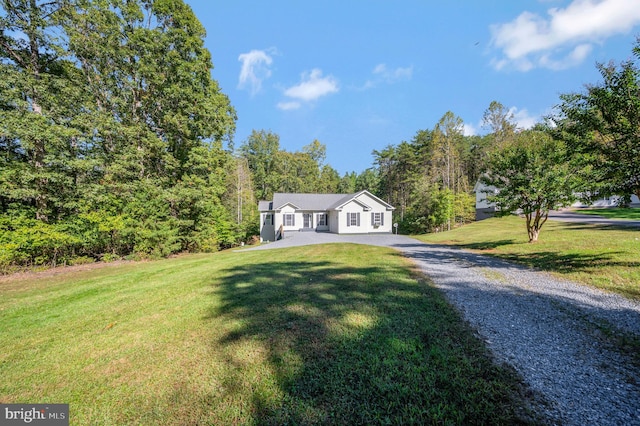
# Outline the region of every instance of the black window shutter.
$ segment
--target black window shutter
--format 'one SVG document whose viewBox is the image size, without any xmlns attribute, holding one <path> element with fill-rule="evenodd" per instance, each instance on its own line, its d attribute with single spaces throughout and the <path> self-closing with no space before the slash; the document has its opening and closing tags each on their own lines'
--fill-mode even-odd
<svg viewBox="0 0 640 426">
<path fill-rule="evenodd" d="M 357 225 L 359 228 L 360 224 L 360 214 L 359 212 L 355 214 L 358 216 L 356 216 L 357 220 Z"/>
</svg>

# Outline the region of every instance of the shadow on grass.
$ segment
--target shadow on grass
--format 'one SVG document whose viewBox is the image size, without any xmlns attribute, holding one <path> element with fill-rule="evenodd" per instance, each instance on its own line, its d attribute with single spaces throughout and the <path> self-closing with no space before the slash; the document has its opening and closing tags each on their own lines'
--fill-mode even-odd
<svg viewBox="0 0 640 426">
<path fill-rule="evenodd" d="M 640 262 L 620 262 L 613 259 L 617 252 L 611 252 L 604 254 L 569 254 L 561 252 L 548 252 L 544 251 L 520 254 L 516 253 L 505 254 L 496 252 L 476 253 L 464 250 L 486 250 L 507 244 L 506 239 L 496 244 L 491 242 L 485 243 L 455 244 L 446 245 L 436 244 L 428 244 L 434 248 L 442 248 L 446 250 L 429 250 L 430 261 L 444 263 L 461 259 L 470 267 L 480 266 L 498 268 L 534 268 L 551 271 L 552 270 L 560 272 L 587 271 L 599 266 L 640 266 Z M 395 246 L 403 250 L 419 249 L 421 244 L 404 244 Z M 457 249 L 454 255 L 446 249 L 449 248 Z M 495 262 L 499 259 L 514 263 L 505 263 Z"/>
<path fill-rule="evenodd" d="M 636 261 L 621 261 L 615 260 L 615 256 L 621 252 L 611 252 L 604 254 L 571 254 L 556 252 L 534 252 L 525 254 L 497 255 L 495 256 L 506 260 L 515 261 L 537 269 L 562 273 L 577 272 L 587 272 L 596 268 L 603 267 L 640 267 L 640 262 Z"/>
<path fill-rule="evenodd" d="M 508 245 L 512 245 L 516 243 L 516 239 L 503 239 L 505 240 L 492 241 L 480 242 L 464 244 L 451 244 L 457 247 L 465 248 L 475 250 L 492 250 L 502 246 Z"/>
<path fill-rule="evenodd" d="M 625 253 L 609 251 L 605 253 L 589 254 L 569 253 L 558 251 L 542 251 L 523 253 L 511 253 L 507 254 L 490 251 L 501 246 L 518 244 L 513 240 L 494 241 L 473 243 L 452 243 L 447 245 L 431 244 L 432 246 L 453 247 L 461 249 L 483 251 L 480 256 L 486 256 L 505 260 L 529 267 L 547 271 L 553 271 L 561 273 L 580 272 L 586 272 L 601 267 L 624 267 L 631 268 L 640 267 L 640 261 L 624 261 L 616 260 L 616 256 Z M 462 254 L 459 256 L 477 263 L 487 263 L 482 258 L 471 253 L 467 255 Z M 581 225 L 570 225 L 579 230 Z M 585 225 L 592 230 L 594 225 Z"/>
<path fill-rule="evenodd" d="M 484 346 L 461 320 L 439 292 L 423 280 L 411 276 L 406 269 L 371 260 L 378 266 L 349 267 L 326 261 L 273 261 L 266 256 L 265 261 L 223 271 L 223 279 L 212 288 L 222 304 L 212 310 L 209 320 L 214 324 L 227 324 L 212 343 L 215 351 L 223 352 L 228 367 L 222 386 L 235 417 L 221 420 L 260 424 L 514 424 L 523 423 L 521 387 L 512 370 L 493 365 Z"/>
<path fill-rule="evenodd" d="M 605 222 L 601 223 L 585 222 L 572 222 L 558 221 L 558 223 L 562 223 L 566 229 L 577 230 L 596 230 L 619 231 L 636 231 L 640 232 L 640 227 L 636 221 L 632 221 L 628 223 L 621 221 L 613 222 L 615 221 L 606 222 L 605 218 Z"/>
</svg>

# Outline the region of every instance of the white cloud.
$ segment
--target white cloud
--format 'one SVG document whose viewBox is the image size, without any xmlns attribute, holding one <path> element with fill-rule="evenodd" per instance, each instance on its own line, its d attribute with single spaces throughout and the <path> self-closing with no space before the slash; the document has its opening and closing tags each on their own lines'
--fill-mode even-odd
<svg viewBox="0 0 640 426">
<path fill-rule="evenodd" d="M 406 80 L 411 79 L 413 72 L 413 66 L 404 68 L 400 67 L 391 70 L 387 68 L 386 64 L 379 64 L 374 68 L 373 73 L 382 77 L 386 82 L 391 83 L 401 80 Z"/>
<path fill-rule="evenodd" d="M 515 107 L 511 107 L 509 110 L 509 114 L 513 116 L 513 120 L 517 123 L 517 129 L 529 129 L 539 122 L 539 117 L 537 117 L 530 115 L 527 109 L 523 109 L 519 110 L 519 109 Z"/>
<path fill-rule="evenodd" d="M 573 49 L 567 56 L 559 60 L 556 60 L 552 58 L 547 54 L 541 56 L 538 63 L 543 67 L 555 70 L 560 70 L 569 68 L 578 65 L 583 62 L 586 57 L 590 54 L 593 48 L 591 44 L 580 44 Z"/>
<path fill-rule="evenodd" d="M 268 54 L 273 52 L 273 48 L 267 51 L 261 50 L 253 50 L 247 53 L 240 54 L 238 59 L 242 64 L 239 79 L 238 88 L 243 89 L 247 88 L 253 96 L 260 91 L 262 86 L 262 82 L 271 76 L 271 72 L 270 67 L 274 59 Z"/>
<path fill-rule="evenodd" d="M 464 123 L 463 128 L 463 135 L 466 136 L 474 136 L 478 134 L 477 128 L 473 125 L 472 124 Z"/>
<path fill-rule="evenodd" d="M 321 69 L 314 69 L 309 73 L 303 72 L 300 83 L 285 90 L 284 94 L 288 97 L 307 102 L 313 101 L 323 96 L 340 91 L 339 90 L 337 80 L 332 76 L 323 77 Z"/>
<path fill-rule="evenodd" d="M 388 69 L 385 63 L 377 64 L 374 68 L 372 72 L 376 78 L 367 81 L 359 90 L 364 90 L 372 88 L 384 83 L 391 84 L 405 80 L 410 80 L 413 75 L 413 66 L 403 68 L 402 66 L 394 69 Z"/>
<path fill-rule="evenodd" d="M 509 23 L 491 25 L 492 45 L 502 51 L 502 58 L 492 60 L 495 69 L 501 69 L 510 65 L 522 71 L 527 71 L 535 67 L 544 67 L 552 69 L 561 69 L 577 65 L 583 61 L 591 51 L 593 43 L 598 43 L 611 36 L 630 32 L 634 27 L 640 24 L 640 8 L 637 0 L 574 0 L 565 8 L 549 8 L 545 17 L 526 11 Z"/>
<path fill-rule="evenodd" d="M 278 108 L 285 111 L 299 109 L 301 106 L 300 102 L 294 101 L 290 101 L 288 102 L 279 102 L 277 105 Z"/>
</svg>

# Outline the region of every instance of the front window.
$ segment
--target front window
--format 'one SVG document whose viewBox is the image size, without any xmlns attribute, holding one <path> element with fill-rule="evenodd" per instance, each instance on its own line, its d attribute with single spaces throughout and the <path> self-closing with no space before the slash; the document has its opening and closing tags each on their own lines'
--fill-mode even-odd
<svg viewBox="0 0 640 426">
<path fill-rule="evenodd" d="M 317 217 L 317 225 L 320 226 L 327 226 L 327 215 L 325 214 L 318 214 Z"/>
<path fill-rule="evenodd" d="M 283 225 L 287 227 L 295 226 L 295 215 L 293 214 L 283 214 Z"/>
<path fill-rule="evenodd" d="M 360 214 L 359 212 L 357 213 L 347 213 L 347 226 L 360 226 Z"/>
<path fill-rule="evenodd" d="M 372 218 L 372 225 L 377 227 L 379 226 L 383 226 L 384 224 L 384 217 L 383 213 L 379 212 L 375 213 L 373 213 L 371 214 Z"/>
</svg>

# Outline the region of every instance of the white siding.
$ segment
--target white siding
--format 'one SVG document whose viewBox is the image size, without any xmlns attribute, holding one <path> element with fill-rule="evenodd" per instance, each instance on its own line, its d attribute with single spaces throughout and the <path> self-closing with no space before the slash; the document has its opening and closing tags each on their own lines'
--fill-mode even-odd
<svg viewBox="0 0 640 426">
<path fill-rule="evenodd" d="M 392 211 L 387 211 L 386 206 L 374 198 L 365 193 L 363 193 L 357 197 L 357 199 L 371 208 L 371 210 L 364 212 L 364 215 L 361 220 L 361 225 L 366 227 L 366 233 L 392 233 L 393 217 Z M 382 224 L 379 226 L 374 226 L 371 216 L 371 213 L 381 213 L 383 216 Z"/>
<path fill-rule="evenodd" d="M 301 212 L 296 212 L 294 208 L 290 206 L 285 206 L 283 209 L 276 213 L 279 222 L 278 227 L 282 224 L 285 232 L 290 231 L 297 231 L 303 227 L 303 217 Z M 284 214 L 294 214 L 294 221 L 293 225 L 288 226 L 284 224 Z"/>
<path fill-rule="evenodd" d="M 362 205 L 354 201 L 351 201 L 342 207 L 342 211 L 339 212 L 339 218 L 340 222 L 339 227 L 339 233 L 346 233 L 350 234 L 367 233 L 369 232 L 369 220 L 367 217 L 367 213 Z M 356 214 L 360 214 L 359 226 L 351 226 L 347 221 L 348 214 Z"/>
<path fill-rule="evenodd" d="M 333 210 L 335 211 L 332 211 L 328 212 L 329 220 L 329 231 L 332 233 L 340 233 L 340 222 L 339 217 L 342 212 Z"/>
</svg>

